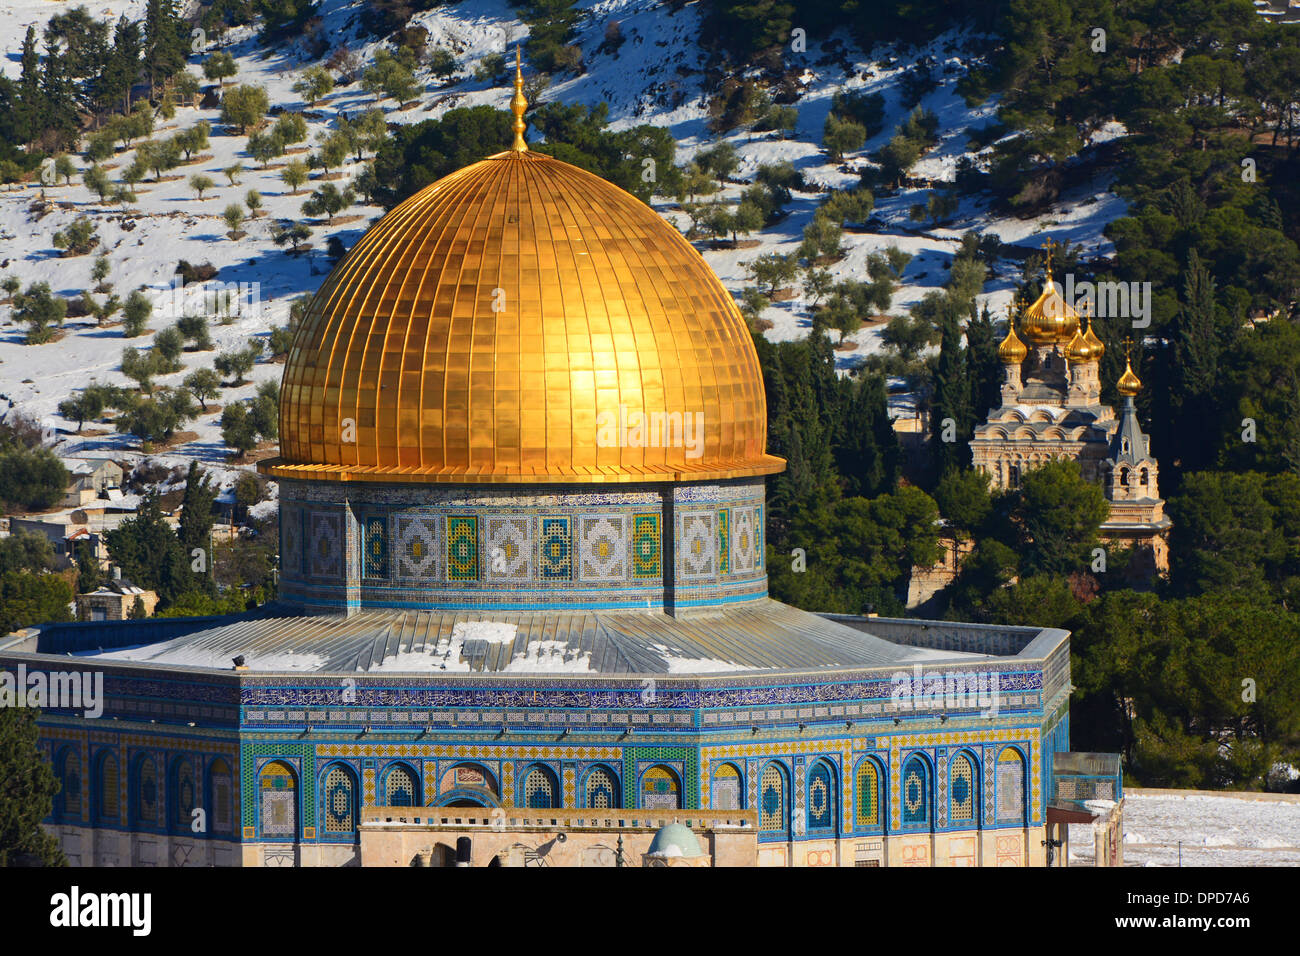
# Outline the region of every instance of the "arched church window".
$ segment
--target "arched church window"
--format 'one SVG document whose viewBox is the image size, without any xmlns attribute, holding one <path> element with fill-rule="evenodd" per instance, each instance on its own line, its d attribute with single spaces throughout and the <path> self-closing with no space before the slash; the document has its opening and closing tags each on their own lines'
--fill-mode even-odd
<svg viewBox="0 0 1300 956">
<path fill-rule="evenodd" d="M 834 777 L 830 767 L 823 760 L 814 765 L 808 776 L 807 807 L 807 827 L 809 831 L 830 829 L 834 824 L 835 791 L 833 782 Z"/>
<path fill-rule="evenodd" d="M 233 780 L 229 764 L 222 758 L 217 758 L 209 765 L 209 791 L 211 795 L 211 814 L 209 819 L 212 830 L 217 833 L 229 833 L 233 831 Z"/>
<path fill-rule="evenodd" d="M 1130 442 L 1128 438 L 1123 438 L 1121 441 L 1121 448 L 1123 453 L 1128 453 L 1130 450 Z"/>
<path fill-rule="evenodd" d="M 714 773 L 711 804 L 714 810 L 735 810 L 742 809 L 743 799 L 742 780 L 741 775 L 736 765 L 729 763 L 723 763 Z"/>
<path fill-rule="evenodd" d="M 975 818 L 975 798 L 977 779 L 973 762 L 968 754 L 958 754 L 953 760 L 950 768 L 949 779 L 950 812 L 949 819 L 953 822 L 973 822 Z"/>
<path fill-rule="evenodd" d="M 104 822 L 118 823 L 120 816 L 120 787 L 119 766 L 116 756 L 108 751 L 99 757 L 96 769 L 95 790 L 98 819 Z"/>
<path fill-rule="evenodd" d="M 1008 484 L 1013 488 L 1020 488 L 1021 470 L 1019 466 L 1011 463 L 1008 467 Z"/>
<path fill-rule="evenodd" d="M 1140 485 L 1143 487 L 1148 487 L 1149 483 L 1149 477 L 1148 470 L 1144 468 L 1140 470 L 1139 475 Z"/>
<path fill-rule="evenodd" d="M 1120 484 L 1126 488 L 1129 484 L 1129 470 L 1123 467 L 1120 471 Z"/>
<path fill-rule="evenodd" d="M 584 801 L 585 807 L 600 809 L 614 809 L 620 806 L 618 783 L 613 773 L 607 767 L 595 767 L 588 772 L 583 787 Z"/>
<path fill-rule="evenodd" d="M 356 783 L 352 772 L 342 764 L 335 764 L 327 771 L 324 791 L 325 833 L 350 833 L 356 829 Z M 389 777 L 394 775 L 390 770 Z"/>
<path fill-rule="evenodd" d="M 675 773 L 669 768 L 662 766 L 653 766 L 642 775 L 641 798 L 643 808 L 652 809 L 681 809 L 680 796 L 680 787 Z"/>
<path fill-rule="evenodd" d="M 262 770 L 259 779 L 261 832 L 264 838 L 294 839 L 297 835 L 297 778 L 293 770 L 284 762 L 275 761 L 267 764 Z"/>
<path fill-rule="evenodd" d="M 760 783 L 760 831 L 783 831 L 787 829 L 786 818 L 786 783 L 784 771 L 777 762 L 770 762 L 763 770 Z"/>
<path fill-rule="evenodd" d="M 855 826 L 860 827 L 880 827 L 880 804 L 879 800 L 880 786 L 879 770 L 871 759 L 864 759 L 858 767 L 856 781 Z"/>
<path fill-rule="evenodd" d="M 908 826 L 919 826 L 927 824 L 930 820 L 930 774 L 928 765 L 923 758 L 913 755 L 904 766 L 902 780 L 902 823 Z"/>
<path fill-rule="evenodd" d="M 386 775 L 384 789 L 386 806 L 415 806 L 419 804 L 418 795 L 418 787 L 415 775 L 410 768 L 403 764 L 397 764 L 390 767 Z"/>
<path fill-rule="evenodd" d="M 1025 766 L 1023 756 L 1014 747 L 1007 747 L 1000 754 L 998 759 L 996 784 L 997 818 L 999 822 L 1023 822 L 1025 807 L 1024 792 Z"/>
<path fill-rule="evenodd" d="M 546 768 L 538 766 L 533 768 L 525 777 L 524 786 L 525 803 L 528 808 L 537 809 L 548 809 L 557 807 L 557 789 L 554 778 Z"/>
<path fill-rule="evenodd" d="M 175 764 L 172 783 L 173 790 L 170 802 L 172 823 L 175 827 L 188 829 L 193 821 L 192 814 L 197 802 L 196 786 L 193 765 L 190 760 L 182 758 Z"/>
</svg>

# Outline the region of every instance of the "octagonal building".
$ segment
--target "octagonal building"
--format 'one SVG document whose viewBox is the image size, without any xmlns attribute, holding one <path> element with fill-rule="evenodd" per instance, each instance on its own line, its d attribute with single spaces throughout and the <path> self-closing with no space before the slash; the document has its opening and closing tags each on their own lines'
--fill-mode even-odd
<svg viewBox="0 0 1300 956">
<path fill-rule="evenodd" d="M 0 671 L 104 681 L 100 711 L 54 702 L 41 714 L 42 746 L 63 785 L 48 825 L 80 865 L 663 865 L 666 826 L 688 826 L 700 845 L 691 865 L 1062 865 L 1065 823 L 1098 818 L 1083 798 L 1122 801 L 1117 766 L 1068 754 L 1069 634 L 1049 629 L 815 615 L 769 599 L 764 481 L 785 464 L 766 453 L 765 391 L 752 339 L 731 297 L 692 246 L 645 204 L 596 176 L 526 148 L 517 78 L 515 146 L 435 182 L 382 217 L 338 264 L 314 298 L 292 344 L 281 391 L 280 456 L 258 466 L 279 483 L 281 588 L 277 602 L 237 617 L 46 625 L 0 639 Z"/>
</svg>

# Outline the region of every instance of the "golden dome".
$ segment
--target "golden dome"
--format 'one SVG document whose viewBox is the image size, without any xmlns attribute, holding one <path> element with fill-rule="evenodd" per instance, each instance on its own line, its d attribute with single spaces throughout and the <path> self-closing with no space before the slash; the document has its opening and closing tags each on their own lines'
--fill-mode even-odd
<svg viewBox="0 0 1300 956">
<path fill-rule="evenodd" d="M 1086 338 L 1080 331 L 1076 330 L 1067 347 L 1065 354 L 1067 359 L 1072 363 L 1082 364 L 1088 362 L 1091 356 L 1091 348 Z"/>
<path fill-rule="evenodd" d="M 1022 363 L 1028 355 L 1028 349 L 1016 335 L 1013 316 L 1008 314 L 1008 332 L 1006 336 L 998 346 L 998 355 L 1001 362 L 1008 365 Z"/>
<path fill-rule="evenodd" d="M 1136 396 L 1141 389 L 1142 384 L 1139 378 L 1132 370 L 1130 362 L 1126 354 L 1126 370 L 1117 382 L 1117 390 L 1121 396 L 1128 397 Z"/>
<path fill-rule="evenodd" d="M 1087 328 L 1084 338 L 1088 344 L 1090 349 L 1090 360 L 1095 361 L 1099 361 L 1105 355 L 1105 347 L 1103 343 L 1095 334 L 1091 326 L 1091 318 L 1089 317 Z"/>
<path fill-rule="evenodd" d="M 310 304 L 291 349 L 283 377 L 280 418 L 281 457 L 261 463 L 266 474 L 287 478 L 437 482 L 593 482 L 701 479 L 752 476 L 781 471 L 785 462 L 765 453 L 766 414 L 764 386 L 751 336 L 733 299 L 694 248 L 644 203 L 593 174 L 524 148 L 498 153 L 429 185 L 381 218 L 335 267 Z M 701 423 L 702 442 L 694 443 L 692 424 Z"/>
<path fill-rule="evenodd" d="M 1077 313 L 1064 299 L 1058 291 L 1049 272 L 1041 294 L 1026 310 L 1022 323 L 1022 329 L 1029 340 L 1035 345 L 1065 344 L 1079 328 Z"/>
</svg>

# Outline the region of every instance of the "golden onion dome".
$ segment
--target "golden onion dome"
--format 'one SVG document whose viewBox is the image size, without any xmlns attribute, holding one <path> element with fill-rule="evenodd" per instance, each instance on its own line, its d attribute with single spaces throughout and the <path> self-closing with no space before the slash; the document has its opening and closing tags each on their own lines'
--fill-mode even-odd
<svg viewBox="0 0 1300 956">
<path fill-rule="evenodd" d="M 1076 330 L 1067 347 L 1065 354 L 1067 359 L 1072 363 L 1082 364 L 1091 361 L 1091 347 L 1084 334 Z"/>
<path fill-rule="evenodd" d="M 1102 341 L 1097 337 L 1092 328 L 1091 319 L 1090 317 L 1087 324 L 1087 329 L 1084 337 L 1089 346 L 1092 361 L 1100 361 L 1104 355 L 1106 350 Z"/>
<path fill-rule="evenodd" d="M 1028 349 L 1016 335 L 1013 318 L 1008 316 L 1008 332 L 1006 336 L 998 346 L 998 356 L 1001 362 L 1008 365 L 1023 363 L 1028 355 Z"/>
<path fill-rule="evenodd" d="M 765 453 L 766 413 L 764 386 L 751 335 L 732 297 L 694 248 L 646 204 L 592 173 L 523 148 L 516 147 L 456 171 L 404 201 L 374 224 L 332 271 L 307 308 L 287 359 L 281 394 L 280 457 L 261 463 L 263 472 L 281 478 L 431 482 L 625 482 L 741 477 L 780 472 L 785 462 Z M 522 85 L 517 79 L 515 111 L 521 117 Z"/>
<path fill-rule="evenodd" d="M 1066 343 L 1079 328 L 1078 313 L 1060 294 L 1049 272 L 1042 291 L 1037 299 L 1026 309 L 1022 322 L 1022 329 L 1031 343 L 1041 346 Z"/>
<path fill-rule="evenodd" d="M 1136 396 L 1141 389 L 1142 384 L 1137 375 L 1133 372 L 1130 361 L 1126 355 L 1126 370 L 1117 382 L 1117 390 L 1121 396 L 1128 397 Z"/>
</svg>

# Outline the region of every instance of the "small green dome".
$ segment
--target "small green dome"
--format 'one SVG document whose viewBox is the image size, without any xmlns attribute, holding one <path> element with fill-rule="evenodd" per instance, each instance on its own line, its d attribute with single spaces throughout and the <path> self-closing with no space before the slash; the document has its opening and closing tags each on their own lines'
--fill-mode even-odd
<svg viewBox="0 0 1300 956">
<path fill-rule="evenodd" d="M 704 855 L 697 838 L 690 828 L 680 823 L 671 823 L 657 831 L 647 852 L 648 856 L 695 858 Z"/>
</svg>

